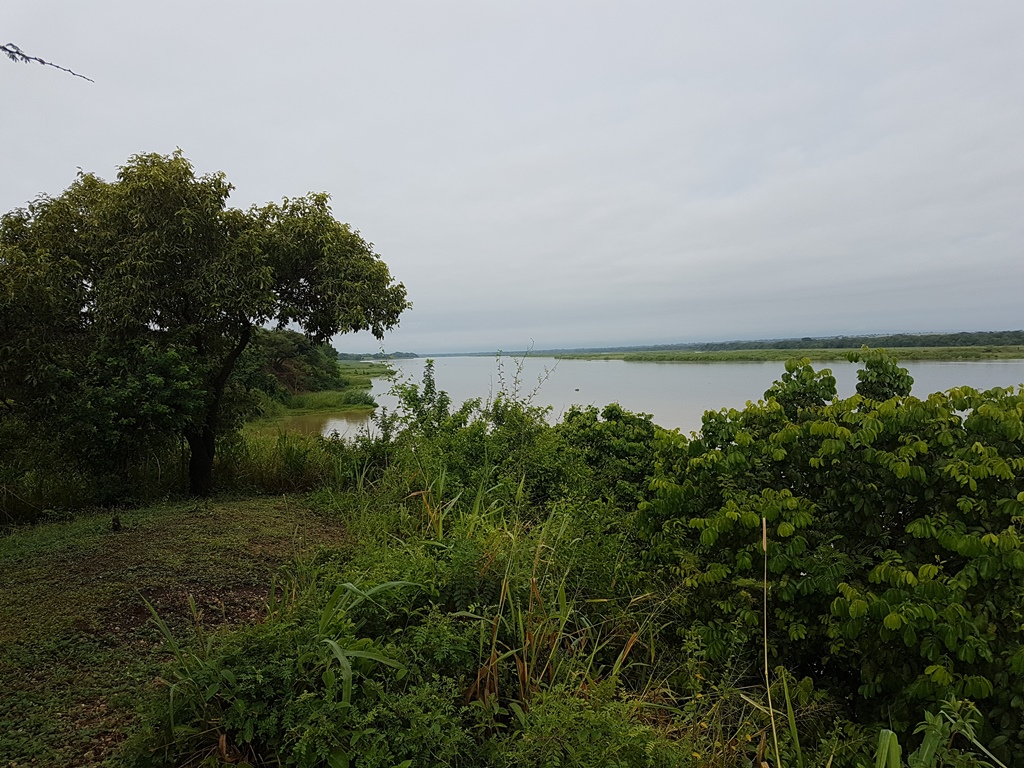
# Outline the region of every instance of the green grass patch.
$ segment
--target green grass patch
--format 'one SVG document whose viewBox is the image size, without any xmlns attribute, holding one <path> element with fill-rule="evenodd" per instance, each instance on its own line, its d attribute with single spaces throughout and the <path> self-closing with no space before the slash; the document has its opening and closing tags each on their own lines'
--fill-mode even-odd
<svg viewBox="0 0 1024 768">
<path fill-rule="evenodd" d="M 193 596 L 207 626 L 234 627 L 252 624 L 262 615 L 272 577 L 281 565 L 308 548 L 347 542 L 346 529 L 312 513 L 299 498 L 279 498 L 170 504 L 120 512 L 121 531 L 113 532 L 110 513 L 97 513 L 66 522 L 47 523 L 13 531 L 0 540 L 0 759 L 2 766 L 108 766 L 119 744 L 137 726 L 137 708 L 155 684 L 160 665 L 166 660 L 163 644 L 142 599 L 147 598 L 175 628 L 187 634 L 190 621 L 188 594 Z"/>
<path fill-rule="evenodd" d="M 360 410 L 371 409 L 375 407 L 375 402 L 369 392 L 361 388 L 352 388 L 338 391 L 324 391 L 289 395 L 285 402 L 285 406 L 290 412 Z"/>
<path fill-rule="evenodd" d="M 343 376 L 348 377 L 359 377 L 372 378 L 390 375 L 394 371 L 388 364 L 381 362 L 357 361 L 351 361 L 341 360 L 337 363 Z"/>
</svg>

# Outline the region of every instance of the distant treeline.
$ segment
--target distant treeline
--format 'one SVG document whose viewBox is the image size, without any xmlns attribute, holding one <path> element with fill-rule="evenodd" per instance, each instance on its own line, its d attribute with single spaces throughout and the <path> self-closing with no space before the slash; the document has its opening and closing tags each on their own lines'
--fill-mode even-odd
<svg viewBox="0 0 1024 768">
<path fill-rule="evenodd" d="M 750 350 L 812 350 L 829 349 L 856 350 L 865 345 L 874 348 L 932 348 L 990 346 L 1024 346 L 1024 330 L 1003 331 L 990 331 L 939 333 L 913 333 L 773 339 L 678 343 L 670 344 L 548 349 L 504 353 L 511 356 L 571 356 L 684 351 L 689 352 L 714 352 Z M 452 353 L 438 357 L 454 354 L 469 356 L 491 356 L 493 352 Z"/>
<path fill-rule="evenodd" d="M 794 358 L 804 358 L 815 361 L 839 361 L 859 352 L 858 348 L 840 348 L 735 349 L 710 351 L 688 350 L 663 350 L 639 352 L 613 353 L 564 354 L 558 355 L 558 359 L 620 359 L 629 362 L 734 362 L 781 361 Z M 902 361 L 967 361 L 971 360 L 1024 359 L 1024 345 L 926 347 L 903 347 L 891 351 Z"/>
<path fill-rule="evenodd" d="M 337 359 L 342 360 L 361 360 L 374 359 L 378 360 L 401 359 L 414 359 L 419 357 L 419 353 L 407 352 L 381 353 L 354 354 L 352 353 L 343 353 L 337 352 Z"/>
<path fill-rule="evenodd" d="M 961 332 L 938 334 L 904 334 L 848 336 L 817 338 L 806 337 L 802 338 L 767 340 L 715 342 L 667 347 L 653 347 L 650 349 L 686 349 L 696 351 L 758 350 L 763 349 L 841 349 L 858 348 L 863 345 L 875 348 L 1001 346 L 1019 345 L 1024 344 L 1024 330 L 979 332 Z"/>
</svg>

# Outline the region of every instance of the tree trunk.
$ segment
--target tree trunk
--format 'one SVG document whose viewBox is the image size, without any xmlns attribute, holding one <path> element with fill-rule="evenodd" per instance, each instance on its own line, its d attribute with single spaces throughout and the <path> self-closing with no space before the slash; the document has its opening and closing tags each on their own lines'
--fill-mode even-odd
<svg viewBox="0 0 1024 768">
<path fill-rule="evenodd" d="M 215 436 L 212 428 L 206 426 L 199 429 L 186 431 L 184 436 L 190 448 L 189 471 L 189 490 L 191 495 L 202 497 L 210 496 L 213 491 L 213 470 L 215 450 Z"/>
<path fill-rule="evenodd" d="M 212 381 L 212 398 L 205 416 L 205 422 L 202 426 L 184 431 L 184 436 L 190 447 L 189 474 L 190 495 L 208 498 L 213 492 L 213 471 L 219 410 L 227 381 L 239 357 L 251 340 L 252 328 L 247 325 L 242 331 L 238 342 L 229 353 L 223 362 L 219 371 Z M 201 347 L 200 341 L 197 341 L 197 348 Z"/>
</svg>

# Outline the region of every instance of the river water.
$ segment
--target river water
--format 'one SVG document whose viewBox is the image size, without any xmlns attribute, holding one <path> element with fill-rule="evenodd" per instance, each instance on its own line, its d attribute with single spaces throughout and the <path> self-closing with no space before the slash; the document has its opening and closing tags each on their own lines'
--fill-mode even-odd
<svg viewBox="0 0 1024 768">
<path fill-rule="evenodd" d="M 438 388 L 448 392 L 456 406 L 468 398 L 488 398 L 500 391 L 516 391 L 536 405 L 551 407 L 551 420 L 556 420 L 573 404 L 599 406 L 614 402 L 631 411 L 649 413 L 658 425 L 688 432 L 700 429 L 702 414 L 708 410 L 743 407 L 748 400 L 756 401 L 785 370 L 783 362 L 660 363 L 613 360 L 589 361 L 532 357 L 519 362 L 510 358 L 474 357 L 444 357 L 435 359 L 435 379 Z M 919 397 L 961 385 L 984 389 L 1024 384 L 1024 360 L 960 362 L 909 362 L 903 364 L 914 378 L 913 394 Z M 352 434 L 369 425 L 369 414 L 317 413 L 295 417 L 283 424 L 284 429 L 323 434 Z M 840 397 L 854 394 L 858 365 L 843 361 L 813 363 L 815 369 L 830 368 L 836 378 Z M 420 383 L 425 359 L 393 361 L 400 379 Z M 372 393 L 379 405 L 393 409 L 398 405 L 387 380 L 375 380 Z"/>
</svg>

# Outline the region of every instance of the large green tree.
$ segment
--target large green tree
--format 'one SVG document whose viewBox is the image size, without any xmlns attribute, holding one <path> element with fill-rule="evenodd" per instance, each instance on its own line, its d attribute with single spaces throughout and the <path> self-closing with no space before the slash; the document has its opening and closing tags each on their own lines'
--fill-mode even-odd
<svg viewBox="0 0 1024 768">
<path fill-rule="evenodd" d="M 394 282 L 385 263 L 358 233 L 334 218 L 327 194 L 311 194 L 244 210 L 227 206 L 232 187 L 221 172 L 199 176 L 179 150 L 172 155 L 144 154 L 131 157 L 111 183 L 84 172 L 58 197 L 43 197 L 2 217 L 0 230 L 0 398 L 17 418 L 58 430 L 67 428 L 84 402 L 103 410 L 102 401 L 112 401 L 110 451 L 131 453 L 147 435 L 181 434 L 190 446 L 190 491 L 205 495 L 212 490 L 216 438 L 231 425 L 225 417 L 225 396 L 237 362 L 259 328 L 266 325 L 299 327 L 310 338 L 318 342 L 340 333 L 369 330 L 380 339 L 408 306 L 404 285 Z"/>
</svg>

